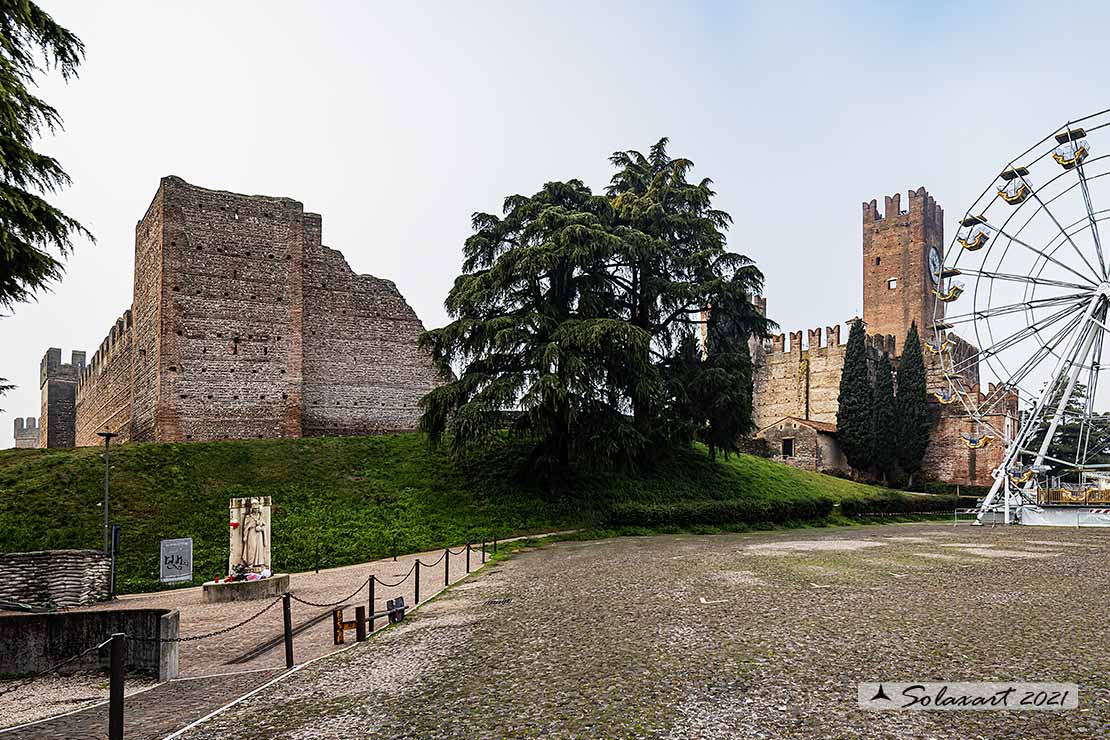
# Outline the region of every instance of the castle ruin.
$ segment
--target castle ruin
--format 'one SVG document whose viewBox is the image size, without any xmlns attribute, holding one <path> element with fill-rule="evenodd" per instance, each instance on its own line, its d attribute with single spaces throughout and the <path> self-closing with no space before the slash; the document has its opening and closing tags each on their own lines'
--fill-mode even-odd
<svg viewBox="0 0 1110 740">
<path fill-rule="evenodd" d="M 41 363 L 42 408 L 36 434 L 39 448 L 97 445 L 97 431 L 113 431 L 121 441 L 175 442 L 226 439 L 366 434 L 413 430 L 417 424 L 419 399 L 442 381 L 428 354 L 416 345 L 424 326 L 391 281 L 352 272 L 341 253 L 322 244 L 322 219 L 290 198 L 244 195 L 195 187 L 172 175 L 163 179 L 146 213 L 136 226 L 133 299 L 86 364 L 84 352 L 74 351 L 68 364 L 63 364 L 61 349 L 50 348 Z M 16 419 L 17 439 L 29 440 L 36 423 Z"/>
</svg>

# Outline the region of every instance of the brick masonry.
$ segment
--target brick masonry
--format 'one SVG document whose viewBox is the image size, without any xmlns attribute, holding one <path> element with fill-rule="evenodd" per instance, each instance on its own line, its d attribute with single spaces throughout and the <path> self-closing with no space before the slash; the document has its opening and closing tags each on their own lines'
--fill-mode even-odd
<svg viewBox="0 0 1110 740">
<path fill-rule="evenodd" d="M 863 204 L 862 235 L 864 320 L 869 333 L 868 344 L 871 358 L 876 360 L 881 352 L 889 355 L 897 369 L 897 345 L 915 322 L 924 341 L 931 341 L 935 302 L 928 268 L 929 250 L 943 251 L 943 210 L 923 187 L 908 193 L 908 210 L 901 209 L 901 193 L 886 197 L 882 214 L 875 199 Z M 763 430 L 787 417 L 835 424 L 841 373 L 846 345 L 841 343 L 840 325 L 826 328 L 823 342 L 821 328 L 808 330 L 804 343 L 802 331 L 774 337 L 764 345 L 753 345 L 754 375 L 753 417 L 757 429 Z M 967 420 L 962 404 L 943 405 L 931 403 L 935 424 L 923 468 L 924 477 L 958 483 L 991 484 L 991 471 L 998 465 L 1005 448 L 1005 440 L 995 440 L 986 448 L 972 451 L 965 446 L 962 433 L 973 435 L 985 432 Z M 974 401 L 999 398 L 995 414 L 986 419 L 994 429 L 1016 431 L 1018 399 L 991 385 L 985 396 L 979 389 L 978 348 L 950 332 L 950 356 L 963 367 L 960 379 Z M 948 384 L 937 356 L 925 351 L 928 389 L 947 392 Z M 806 457 L 802 450 L 794 464 L 814 469 L 807 461 L 816 461 L 816 453 Z M 766 299 L 757 297 L 757 308 L 766 313 Z M 775 440 L 769 440 L 775 454 Z"/>
<path fill-rule="evenodd" d="M 54 436 L 40 431 L 40 446 L 96 445 L 96 432 L 106 428 L 134 441 L 181 441 L 335 434 L 364 434 L 415 429 L 419 399 L 441 381 L 427 354 L 416 345 L 424 326 L 391 281 L 354 273 L 339 252 L 322 245 L 322 218 L 290 198 L 244 195 L 195 187 L 176 177 L 165 177 L 136 230 L 133 301 L 103 341 L 86 369 L 83 354 L 67 376 L 58 356 L 48 354 L 54 384 L 43 392 L 43 419 L 52 408 Z M 68 404 L 62 382 L 72 375 Z"/>
</svg>

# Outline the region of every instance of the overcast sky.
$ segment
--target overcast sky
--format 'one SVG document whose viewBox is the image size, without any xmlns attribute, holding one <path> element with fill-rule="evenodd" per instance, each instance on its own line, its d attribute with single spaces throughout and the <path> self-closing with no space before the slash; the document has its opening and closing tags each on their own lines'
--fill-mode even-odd
<svg viewBox="0 0 1110 740">
<path fill-rule="evenodd" d="M 1065 121 L 1107 107 L 1107 9 L 1090 3 L 1075 18 L 1058 16 L 1044 2 L 968 3 L 550 3 L 182 2 L 43 2 L 48 11 L 85 41 L 88 56 L 76 81 L 44 80 L 41 93 L 63 114 L 66 130 L 42 145 L 66 167 L 74 182 L 56 201 L 97 235 L 97 245 L 79 242 L 61 284 L 0 320 L 0 373 L 20 386 L 0 401 L 0 448 L 12 445 L 12 417 L 39 414 L 38 362 L 48 346 L 93 351 L 132 298 L 134 228 L 165 174 L 211 188 L 295 198 L 323 216 L 324 242 L 342 251 L 355 270 L 394 280 L 427 327 L 444 324 L 443 300 L 456 274 L 472 211 L 499 211 L 504 195 L 535 192 L 546 181 L 578 177 L 599 191 L 611 176 L 607 156 L 616 149 L 647 148 L 661 136 L 716 184 L 719 206 L 734 216 L 730 247 L 755 259 L 766 275 L 770 315 L 787 330 L 830 324 L 861 313 L 861 201 L 924 185 L 947 210 L 946 232 L 1007 160 Z"/>
</svg>

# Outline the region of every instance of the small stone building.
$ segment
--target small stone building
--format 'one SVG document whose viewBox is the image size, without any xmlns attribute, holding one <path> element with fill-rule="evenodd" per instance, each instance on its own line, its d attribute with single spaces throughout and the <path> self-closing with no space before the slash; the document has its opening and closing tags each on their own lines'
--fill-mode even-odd
<svg viewBox="0 0 1110 740">
<path fill-rule="evenodd" d="M 802 469 L 819 472 L 832 472 L 849 473 L 850 468 L 836 438 L 836 424 L 787 416 L 759 430 L 755 436 L 766 441 L 772 459 Z"/>
</svg>

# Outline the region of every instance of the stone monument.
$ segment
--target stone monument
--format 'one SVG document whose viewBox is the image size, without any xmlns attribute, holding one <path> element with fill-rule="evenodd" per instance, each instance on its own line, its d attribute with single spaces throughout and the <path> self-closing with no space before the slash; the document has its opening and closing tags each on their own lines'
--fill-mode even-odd
<svg viewBox="0 0 1110 740">
<path fill-rule="evenodd" d="M 271 575 L 271 497 L 234 498 L 230 500 L 230 538 L 228 574 L 233 576 L 237 571 L 267 576 Z"/>
<path fill-rule="evenodd" d="M 227 577 L 204 583 L 205 601 L 218 602 L 270 598 L 280 595 L 289 589 L 289 576 L 284 574 L 274 574 L 272 570 L 271 551 L 272 539 L 271 518 L 272 502 L 270 496 L 231 498 L 229 506 L 229 553 Z"/>
</svg>

